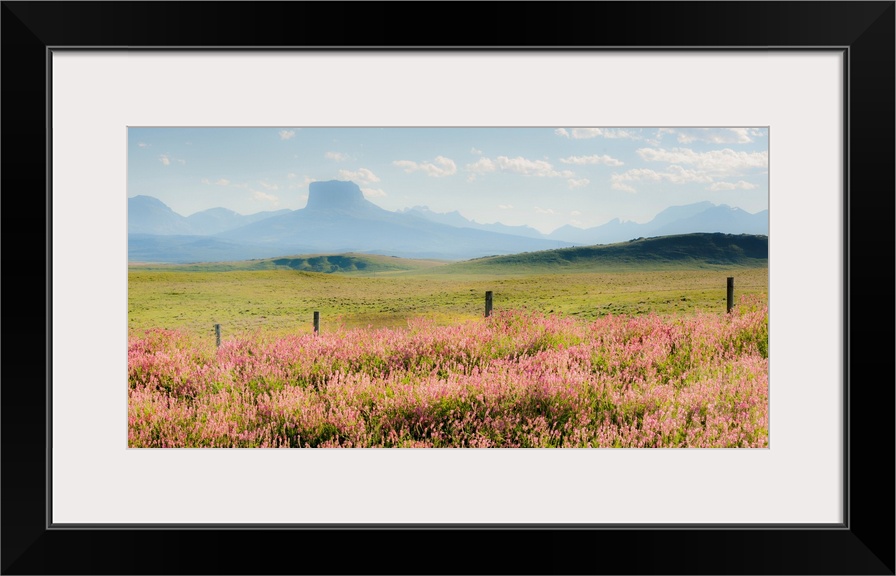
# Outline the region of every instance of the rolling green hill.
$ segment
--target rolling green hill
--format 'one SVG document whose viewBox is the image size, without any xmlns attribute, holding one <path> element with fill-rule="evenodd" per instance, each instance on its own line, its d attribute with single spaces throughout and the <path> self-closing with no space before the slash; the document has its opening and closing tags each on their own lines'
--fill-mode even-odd
<svg viewBox="0 0 896 576">
<path fill-rule="evenodd" d="M 436 260 L 418 260 L 379 255 L 347 253 L 348 254 L 320 254 L 300 255 L 242 261 L 186 264 L 159 264 L 147 263 L 143 264 L 131 263 L 130 270 L 160 270 L 205 272 L 224 271 L 291 270 L 305 272 L 336 273 L 347 273 L 377 275 L 423 270 L 437 266 L 444 265 L 448 262 Z"/>
<path fill-rule="evenodd" d="M 768 237 L 757 235 L 736 235 L 717 233 L 696 233 L 690 234 L 636 239 L 621 243 L 557 249 L 481 258 L 458 262 L 408 259 L 391 256 L 352 253 L 299 255 L 243 261 L 178 265 L 174 264 L 131 264 L 132 270 L 222 271 L 283 270 L 360 275 L 452 274 L 510 274 L 595 272 L 616 270 L 707 269 L 719 267 L 763 267 L 768 265 Z"/>
<path fill-rule="evenodd" d="M 577 247 L 481 258 L 451 264 L 429 270 L 434 273 L 462 273 L 466 274 L 487 273 L 532 273 L 627 270 L 634 269 L 706 269 L 720 267 L 764 267 L 768 265 L 768 237 L 756 235 L 734 235 L 718 233 L 695 233 L 681 235 L 634 239 L 627 242 L 613 244 Z"/>
</svg>

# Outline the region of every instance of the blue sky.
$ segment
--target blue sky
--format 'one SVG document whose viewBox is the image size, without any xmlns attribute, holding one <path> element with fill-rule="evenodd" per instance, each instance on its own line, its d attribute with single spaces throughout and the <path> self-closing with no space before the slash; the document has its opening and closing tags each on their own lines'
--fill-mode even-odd
<svg viewBox="0 0 896 576">
<path fill-rule="evenodd" d="M 214 207 L 224 207 L 245 215 L 266 210 L 303 208 L 307 202 L 308 184 L 316 180 L 353 180 L 369 200 L 390 211 L 424 205 L 437 212 L 460 211 L 464 216 L 481 223 L 527 224 L 546 233 L 567 224 L 584 228 L 600 225 L 614 218 L 645 223 L 666 207 L 706 201 L 738 207 L 752 213 L 768 209 L 768 130 L 764 128 L 581 128 L 569 127 L 527 128 L 338 128 L 270 127 L 262 128 L 128 128 L 128 196 L 145 195 L 156 197 L 183 216 Z"/>
</svg>

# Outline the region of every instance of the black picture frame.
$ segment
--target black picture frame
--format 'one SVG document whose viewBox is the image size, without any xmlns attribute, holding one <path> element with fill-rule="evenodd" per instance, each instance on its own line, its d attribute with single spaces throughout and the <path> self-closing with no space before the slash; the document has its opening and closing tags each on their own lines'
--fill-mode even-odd
<svg viewBox="0 0 896 576">
<path fill-rule="evenodd" d="M 2 171 L 4 243 L 2 247 L 4 324 L 0 432 L 2 468 L 0 530 L 3 574 L 529 573 L 644 574 L 894 574 L 894 396 L 891 340 L 873 331 L 853 329 L 859 318 L 893 318 L 894 118 L 894 2 L 558 2 L 552 3 L 76 2 L 2 2 Z M 466 47 L 704 50 L 792 49 L 845 51 L 848 68 L 844 79 L 845 143 L 844 253 L 846 262 L 844 294 L 845 437 L 844 488 L 846 521 L 841 526 L 689 526 L 598 529 L 429 526 L 299 530 L 233 526 L 226 528 L 157 526 L 56 528 L 49 525 L 47 478 L 49 459 L 47 405 L 51 294 L 49 226 L 49 54 L 53 48 L 114 49 L 154 48 L 255 49 L 296 46 L 341 49 L 462 49 Z M 407 25 L 405 16 L 434 11 L 440 24 Z M 470 40 L 459 46 L 457 30 Z"/>
</svg>

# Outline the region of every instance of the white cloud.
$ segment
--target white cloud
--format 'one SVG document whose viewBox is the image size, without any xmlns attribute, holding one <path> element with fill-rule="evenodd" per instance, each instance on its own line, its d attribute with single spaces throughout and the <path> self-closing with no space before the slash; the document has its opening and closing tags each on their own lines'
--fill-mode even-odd
<svg viewBox="0 0 896 576">
<path fill-rule="evenodd" d="M 576 217 L 574 216 L 579 216 L 583 213 L 581 211 L 575 210 L 570 212 L 570 216 Z"/>
<path fill-rule="evenodd" d="M 175 158 L 169 154 L 159 154 L 159 160 L 163 165 L 168 166 L 175 162 L 181 165 L 185 165 L 187 160 Z"/>
<path fill-rule="evenodd" d="M 599 137 L 615 139 L 613 138 L 641 139 L 640 130 L 629 130 L 614 128 L 573 128 L 569 131 L 563 128 L 559 128 L 555 130 L 555 134 L 569 138 L 578 139 L 589 139 Z"/>
<path fill-rule="evenodd" d="M 572 178 L 576 175 L 572 172 L 567 170 L 557 172 L 550 163 L 543 160 L 531 160 L 521 157 L 511 158 L 504 156 L 499 156 L 496 160 L 497 167 L 502 171 L 515 173 L 528 176 Z"/>
<path fill-rule="evenodd" d="M 279 197 L 256 190 L 251 190 L 253 198 L 257 200 L 267 202 L 276 205 L 279 203 Z"/>
<path fill-rule="evenodd" d="M 483 153 L 482 150 L 472 147 L 471 149 L 471 153 L 476 155 L 480 155 Z"/>
<path fill-rule="evenodd" d="M 503 171 L 507 171 L 527 175 L 542 175 L 554 172 L 552 165 L 544 160 L 531 160 L 521 157 L 511 158 L 504 156 L 497 157 L 497 166 Z"/>
<path fill-rule="evenodd" d="M 139 142 L 138 145 L 138 147 L 143 148 L 147 148 L 151 146 L 151 144 L 148 144 L 144 142 Z"/>
<path fill-rule="evenodd" d="M 661 178 L 674 183 L 687 183 L 692 182 L 707 183 L 712 181 L 712 177 L 698 170 L 687 169 L 676 165 L 670 165 L 667 172 L 660 173 Z"/>
<path fill-rule="evenodd" d="M 659 143 L 663 138 L 667 134 L 675 134 L 675 129 L 667 128 L 659 128 L 656 133 L 654 139 L 647 141 Z"/>
<path fill-rule="evenodd" d="M 427 165 L 426 170 L 427 174 L 431 176 L 442 176 L 453 175 L 458 171 L 453 160 L 442 156 L 437 156 L 434 163 L 439 166 Z"/>
<path fill-rule="evenodd" d="M 565 158 L 561 158 L 560 162 L 567 164 L 583 165 L 588 164 L 601 164 L 609 166 L 620 166 L 624 164 L 623 162 L 607 155 L 593 155 L 589 156 L 572 156 Z"/>
<path fill-rule="evenodd" d="M 336 161 L 343 161 L 348 159 L 348 156 L 339 152 L 335 152 L 329 151 L 325 153 L 325 158 Z"/>
<path fill-rule="evenodd" d="M 258 184 L 267 190 L 278 190 L 279 186 L 275 183 L 270 183 L 266 181 L 258 181 Z"/>
<path fill-rule="evenodd" d="M 539 214 L 543 214 L 554 215 L 555 211 L 551 209 L 544 209 L 537 206 L 534 206 L 534 211 Z"/>
<path fill-rule="evenodd" d="M 449 176 L 455 174 L 457 170 L 456 165 L 453 160 L 442 156 L 437 156 L 433 162 L 425 162 L 419 163 L 407 160 L 402 160 L 394 161 L 393 165 L 401 168 L 407 173 L 411 173 L 417 171 L 421 171 L 432 177 L 440 177 Z"/>
<path fill-rule="evenodd" d="M 228 186 L 230 183 L 229 179 L 221 178 L 214 183 L 221 186 Z"/>
<path fill-rule="evenodd" d="M 730 128 L 729 130 L 733 133 L 737 143 L 748 143 L 753 141 L 751 137 L 747 128 Z"/>
<path fill-rule="evenodd" d="M 381 189 L 365 188 L 361 188 L 362 192 L 365 197 L 369 198 L 373 198 L 384 197 L 388 195 Z"/>
<path fill-rule="evenodd" d="M 486 157 L 478 159 L 480 160 L 472 164 L 467 164 L 464 169 L 469 172 L 478 174 L 496 171 L 496 166 L 492 160 Z"/>
<path fill-rule="evenodd" d="M 568 184 L 570 189 L 578 188 L 586 186 L 590 183 L 590 180 L 586 178 L 580 179 L 568 179 Z"/>
<path fill-rule="evenodd" d="M 293 130 L 280 130 L 278 133 L 281 140 L 288 140 L 294 137 L 297 131 Z"/>
<path fill-rule="evenodd" d="M 340 178 L 344 180 L 357 180 L 364 184 L 379 182 L 380 178 L 376 176 L 373 172 L 365 168 L 361 168 L 357 171 L 343 170 L 339 171 Z"/>
<path fill-rule="evenodd" d="M 697 136 L 691 133 L 683 132 L 677 132 L 677 142 L 685 144 L 691 143 L 697 140 Z M 671 131 L 674 135 L 677 131 Z"/>
<path fill-rule="evenodd" d="M 500 156 L 493 160 L 484 156 L 472 164 L 467 164 L 463 169 L 471 174 L 468 180 L 473 181 L 476 175 L 498 171 L 518 174 L 526 176 L 549 177 L 560 177 L 570 179 L 575 178 L 575 173 L 569 170 L 556 170 L 552 164 L 544 160 L 533 160 L 522 157 L 511 158 L 506 156 Z"/>
<path fill-rule="evenodd" d="M 744 144 L 753 142 L 753 137 L 766 136 L 766 131 L 762 129 L 732 127 L 734 128 L 663 128 L 658 131 L 657 138 L 661 139 L 664 134 L 675 135 L 679 143 L 684 144 L 695 142 L 701 142 L 715 144 Z"/>
<path fill-rule="evenodd" d="M 611 188 L 617 190 L 623 191 L 631 193 L 636 193 L 636 189 L 629 185 L 623 183 L 619 181 L 613 180 L 611 178 Z"/>
<path fill-rule="evenodd" d="M 735 151 L 729 148 L 699 152 L 686 148 L 659 149 L 655 148 L 641 148 L 636 151 L 642 159 L 649 162 L 660 162 L 669 164 L 664 170 L 655 170 L 647 168 L 632 169 L 620 174 L 613 174 L 610 181 L 613 189 L 629 192 L 637 191 L 630 183 L 642 181 L 663 181 L 676 184 L 693 183 L 710 184 L 706 189 L 715 190 L 753 189 L 757 186 L 740 179 L 737 183 L 714 181 L 720 178 L 731 178 L 747 173 L 755 173 L 768 168 L 768 151 Z M 661 129 L 657 134 L 657 138 L 661 138 L 666 133 L 677 133 L 671 129 Z M 736 136 L 745 134 L 748 129 L 741 131 L 725 129 Z"/>
<path fill-rule="evenodd" d="M 513 209 L 513 205 L 507 204 L 500 204 L 497 206 L 499 209 L 506 210 Z"/>
<path fill-rule="evenodd" d="M 297 175 L 294 173 L 291 172 L 287 174 L 287 178 L 289 179 L 293 179 L 297 178 Z"/>
<path fill-rule="evenodd" d="M 611 188 L 628 192 L 635 192 L 635 188 L 625 183 L 629 182 L 650 181 L 654 182 L 665 181 L 677 184 L 683 184 L 692 182 L 705 183 L 712 183 L 712 178 L 701 171 L 682 168 L 681 166 L 671 165 L 666 172 L 658 172 L 651 169 L 632 169 L 620 174 L 613 174 L 611 177 Z"/>
<path fill-rule="evenodd" d="M 629 170 L 620 174 L 613 174 L 611 177 L 611 182 L 634 181 L 640 181 L 644 180 L 653 181 L 657 181 L 661 180 L 661 176 L 655 171 L 651 169 L 638 168 Z"/>
<path fill-rule="evenodd" d="M 693 165 L 699 170 L 718 177 L 736 175 L 752 169 L 763 169 L 768 167 L 768 151 L 755 152 L 735 151 L 729 148 L 699 152 L 686 148 L 674 148 L 670 150 L 647 148 L 642 148 L 637 150 L 639 156 L 646 161 L 665 162 L 672 164 L 678 164 Z"/>
<path fill-rule="evenodd" d="M 706 189 L 713 191 L 719 191 L 734 190 L 738 189 L 743 190 L 748 190 L 755 189 L 757 185 L 741 180 L 735 183 L 727 182 L 715 182 Z"/>
</svg>

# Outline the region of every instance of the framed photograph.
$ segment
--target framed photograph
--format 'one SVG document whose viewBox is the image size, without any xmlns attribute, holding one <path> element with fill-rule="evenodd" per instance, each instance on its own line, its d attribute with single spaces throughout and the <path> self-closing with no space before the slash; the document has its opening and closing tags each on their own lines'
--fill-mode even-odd
<svg viewBox="0 0 896 576">
<path fill-rule="evenodd" d="M 893 280 L 860 259 L 870 253 L 890 257 L 894 177 L 893 114 L 894 3 L 653 3 L 515 4 L 516 14 L 539 21 L 538 29 L 472 27 L 482 43 L 458 47 L 391 23 L 409 4 L 356 4 L 360 35 L 306 23 L 334 21 L 345 6 L 314 3 L 220 3 L 213 10 L 189 3 L 4 3 L 3 31 L 6 123 L 3 183 L 7 192 L 7 275 L 32 279 L 6 283 L 8 309 L 46 309 L 44 350 L 8 320 L 4 398 L 3 573 L 554 573 L 894 573 L 893 492 L 893 388 L 874 385 L 892 349 L 851 326 L 872 304 L 880 317 L 880 286 Z M 349 233 L 371 221 L 353 220 L 340 245 L 266 237 L 298 257 L 274 267 L 354 266 L 480 258 L 465 236 L 425 243 L 433 221 L 457 211 L 470 225 L 490 223 L 477 194 L 461 200 L 455 188 L 416 194 L 397 177 L 428 181 L 460 176 L 469 184 L 496 175 L 549 179 L 555 186 L 543 197 L 508 179 L 505 196 L 487 199 L 508 213 L 523 207 L 538 219 L 504 217 L 504 225 L 536 227 L 525 247 L 507 246 L 504 254 L 531 254 L 546 242 L 577 242 L 548 235 L 563 225 L 590 231 L 602 222 L 583 219 L 585 209 L 644 223 L 650 216 L 625 214 L 608 191 L 629 194 L 643 214 L 690 202 L 654 197 L 662 189 L 700 184 L 699 202 L 763 191 L 747 212 L 767 211 L 767 404 L 765 434 L 753 450 L 727 449 L 741 441 L 721 441 L 712 449 L 631 449 L 581 441 L 578 449 L 539 436 L 528 449 L 444 449 L 434 438 L 381 434 L 372 445 L 418 446 L 429 442 L 437 449 L 329 450 L 345 439 L 321 423 L 318 449 L 241 449 L 293 442 L 284 429 L 253 445 L 255 430 L 233 428 L 231 444 L 177 444 L 175 395 L 137 399 L 126 385 L 128 339 L 150 319 L 133 312 L 128 271 L 136 262 L 168 265 L 201 260 L 237 236 L 197 234 L 198 227 L 223 224 L 188 216 L 221 207 L 246 215 L 274 209 L 307 229 L 327 211 L 384 210 L 392 220 L 415 217 L 416 243 L 400 238 L 359 256 Z M 160 284 L 150 296 L 173 317 L 196 313 L 211 352 L 228 352 L 227 327 L 254 319 L 252 303 L 223 320 L 203 316 L 202 302 L 173 305 L 178 288 Z M 203 239 L 190 254 L 151 218 L 132 219 L 153 200 L 168 209 L 169 223 Z M 452 550 L 472 537 L 506 539 L 519 553 L 488 553 L 476 566 Z M 396 541 L 439 561 L 424 567 L 385 558 Z M 488 148 L 475 144 L 475 130 L 526 133 Z M 278 173 L 240 172 L 284 153 L 295 155 Z M 243 241 L 241 261 L 284 257 Z M 299 160 L 316 155 L 333 164 L 318 176 Z M 470 12 L 447 10 L 447 26 L 469 26 Z M 604 32 L 610 14 L 644 23 Z M 298 260 L 314 253 L 352 253 L 354 260 Z M 446 133 L 472 135 L 449 154 Z M 301 328 L 312 336 L 322 328 L 317 314 Z M 31 219 L 40 223 L 42 234 L 17 230 Z M 702 24 L 708 18 L 725 21 L 724 34 Z M 478 5 L 483 22 L 498 5 Z M 317 227 L 318 241 L 340 223 Z M 577 313 L 575 298 L 555 305 Z M 493 430 L 473 437 L 506 441 Z M 46 364 L 45 387 L 33 372 Z M 315 147 L 299 148 L 305 130 Z M 479 227 L 476 238 L 502 234 Z"/>
<path fill-rule="evenodd" d="M 568 127 L 301 127 L 128 127 L 128 448 L 768 448 L 768 127 Z"/>
</svg>

